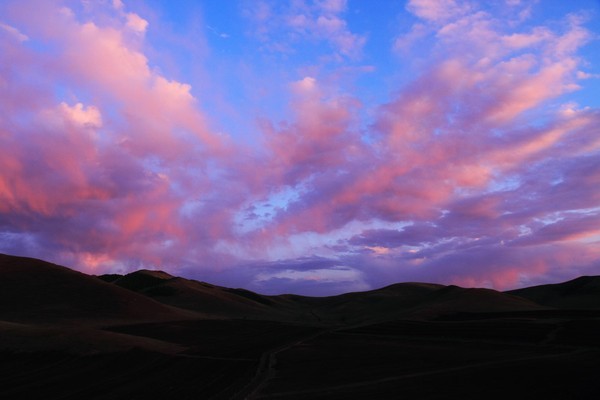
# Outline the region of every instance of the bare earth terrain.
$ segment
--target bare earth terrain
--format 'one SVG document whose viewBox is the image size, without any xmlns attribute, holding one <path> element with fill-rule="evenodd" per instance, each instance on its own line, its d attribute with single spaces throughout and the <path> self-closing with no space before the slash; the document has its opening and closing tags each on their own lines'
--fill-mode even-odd
<svg viewBox="0 0 600 400">
<path fill-rule="evenodd" d="M 35 259 L 0 255 L 0 399 L 365 399 L 508 398 L 588 399 L 597 397 L 597 378 L 600 373 L 600 277 L 583 277 L 562 284 L 538 286 L 504 293 L 486 289 L 472 289 L 420 283 L 403 283 L 372 291 L 319 298 L 290 295 L 266 296 L 239 289 L 231 289 L 171 276 L 161 271 L 140 271 L 127 275 L 90 276 Z"/>
</svg>

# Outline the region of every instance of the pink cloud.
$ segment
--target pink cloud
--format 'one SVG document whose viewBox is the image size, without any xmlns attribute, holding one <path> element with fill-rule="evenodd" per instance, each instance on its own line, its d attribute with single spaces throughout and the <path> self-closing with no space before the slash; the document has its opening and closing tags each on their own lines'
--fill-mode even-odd
<svg viewBox="0 0 600 400">
<path fill-rule="evenodd" d="M 65 123 L 75 125 L 82 128 L 102 128 L 102 117 L 98 108 L 94 106 L 89 106 L 85 107 L 82 103 L 78 103 L 73 106 L 69 106 L 67 103 L 61 102 L 57 111 Z M 52 124 L 52 121 L 47 121 L 47 123 Z M 52 118 L 52 115 L 48 115 L 49 118 Z"/>
<path fill-rule="evenodd" d="M 322 0 L 318 5 L 322 10 L 326 12 L 335 14 L 336 13 L 340 13 L 345 11 L 347 7 L 347 0 Z"/>
<path fill-rule="evenodd" d="M 366 36 L 352 32 L 343 16 L 347 8 L 346 0 L 325 0 L 321 1 L 295 2 L 284 6 L 276 2 L 259 2 L 246 10 L 246 15 L 255 22 L 257 35 L 263 43 L 263 49 L 273 51 L 290 53 L 294 51 L 294 47 L 306 41 L 323 41 L 329 44 L 335 55 L 334 60 L 341 61 L 345 58 L 358 59 L 362 56 L 363 48 L 366 42 Z"/>
<path fill-rule="evenodd" d="M 178 164 L 166 165 L 164 161 L 179 158 L 185 163 L 210 148 L 217 155 L 222 138 L 210 133 L 188 85 L 171 80 L 150 69 L 147 58 L 139 50 L 136 43 L 128 40 L 125 28 L 116 19 L 114 25 L 101 27 L 93 22 L 78 22 L 69 9 L 52 10 L 47 3 L 42 8 L 55 17 L 40 21 L 35 13 L 31 19 L 18 4 L 11 11 L 22 28 L 34 35 L 42 35 L 55 43 L 56 53 L 45 57 L 4 42 L 16 56 L 10 68 L 4 68 L 3 77 L 13 75 L 11 86 L 19 87 L 21 75 L 38 73 L 37 89 L 19 101 L 19 91 L 5 91 L 1 100 L 14 107 L 14 115 L 27 117 L 28 123 L 4 124 L 2 130 L 0 193 L 5 230 L 28 229 L 40 245 L 63 248 L 62 254 L 83 254 L 76 263 L 87 263 L 90 259 L 117 260 L 129 257 L 145 257 L 146 261 L 161 262 L 160 247 L 170 247 L 184 233 L 179 214 L 185 195 L 174 190 L 172 185 L 181 185 L 187 174 Z M 80 102 L 52 104 L 52 79 L 95 92 L 95 105 Z M 52 238 L 50 221 L 55 218 L 62 220 L 62 234 Z M 114 120 L 114 111 L 107 111 L 116 100 L 121 118 Z M 203 190 L 197 178 L 190 190 Z M 28 221 L 23 217 L 28 213 L 38 216 Z M 144 236 L 145 245 L 133 244 Z M 47 67 L 35 72 L 35 64 Z M 87 224 L 80 219 L 86 214 Z"/>
<path fill-rule="evenodd" d="M 127 26 L 137 33 L 139 34 L 143 34 L 145 33 L 148 26 L 148 21 L 142 18 L 138 15 L 134 13 L 129 13 L 126 15 L 127 21 Z"/>
<path fill-rule="evenodd" d="M 360 106 L 354 99 L 342 97 L 325 100 L 325 93 L 315 78 L 306 77 L 290 85 L 295 97 L 291 105 L 295 115 L 295 121 L 281 130 L 270 127 L 267 138 L 268 146 L 273 152 L 273 163 L 281 172 L 286 184 L 295 185 L 301 180 L 322 169 L 344 164 L 354 153 L 359 151 L 359 139 L 356 133 L 349 130 L 353 117 L 353 111 Z"/>
<path fill-rule="evenodd" d="M 16 41 L 23 42 L 29 40 L 28 36 L 22 33 L 17 29 L 14 27 L 0 22 L 0 28 L 4 33 L 9 35 L 13 37 Z"/>
<path fill-rule="evenodd" d="M 471 7 L 467 2 L 452 0 L 410 0 L 407 5 L 407 9 L 419 17 L 428 21 L 437 22 L 449 20 L 465 14 L 470 11 Z"/>
</svg>

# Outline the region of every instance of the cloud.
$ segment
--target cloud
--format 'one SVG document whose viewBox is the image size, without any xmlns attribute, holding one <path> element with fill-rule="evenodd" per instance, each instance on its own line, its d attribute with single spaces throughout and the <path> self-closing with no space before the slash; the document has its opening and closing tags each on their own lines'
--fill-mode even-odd
<svg viewBox="0 0 600 400">
<path fill-rule="evenodd" d="M 246 8 L 246 15 L 254 22 L 257 36 L 263 44 L 262 48 L 271 51 L 291 53 L 305 42 L 327 42 L 331 50 L 338 56 L 333 59 L 340 61 L 344 59 L 360 59 L 366 40 L 366 36 L 351 32 L 343 15 L 347 9 L 346 1 L 338 0 L 319 1 L 296 2 L 284 6 L 280 3 L 263 1 L 252 3 L 252 7 Z"/>
<path fill-rule="evenodd" d="M 1 29 L 6 33 L 10 35 L 15 39 L 20 42 L 23 42 L 29 40 L 28 36 L 22 33 L 16 28 L 14 27 L 0 22 L 0 29 Z"/>
<path fill-rule="evenodd" d="M 97 107 L 91 106 L 84 107 L 82 103 L 78 103 L 73 106 L 70 106 L 63 102 L 61 102 L 58 111 L 67 122 L 83 127 L 90 128 L 100 128 L 102 125 L 102 118 L 100 112 Z"/>
<path fill-rule="evenodd" d="M 379 229 L 381 230 L 364 230 L 361 234 L 354 237 L 349 240 L 350 244 L 354 245 L 375 247 L 376 246 L 383 246 L 387 248 L 394 248 L 404 246 L 417 246 L 435 240 L 440 236 L 439 228 L 433 225 L 420 223 L 422 224 L 409 225 L 401 230 Z"/>
<path fill-rule="evenodd" d="M 322 0 L 318 5 L 322 10 L 326 12 L 335 14 L 336 13 L 340 13 L 346 11 L 347 5 L 347 0 Z"/>
<path fill-rule="evenodd" d="M 354 268 L 342 265 L 334 260 L 318 257 L 304 257 L 299 259 L 267 263 L 261 263 L 259 267 L 260 272 L 256 274 L 252 284 L 254 288 L 262 293 L 277 294 L 285 293 L 285 290 L 290 290 L 294 293 L 314 295 L 329 295 L 333 293 L 343 293 L 351 291 L 369 290 L 369 287 L 364 280 L 362 272 Z"/>
<path fill-rule="evenodd" d="M 261 291 L 327 294 L 371 288 L 406 279 L 505 288 L 598 271 L 598 207 L 600 197 L 598 109 L 574 104 L 570 96 L 582 86 L 588 67 L 578 51 L 593 38 L 580 17 L 568 16 L 559 24 L 521 24 L 519 14 L 524 6 L 516 3 L 502 12 L 512 13 L 507 25 L 482 3 L 411 1 L 406 5 L 417 21 L 408 35 L 389 39 L 404 54 L 391 69 L 407 64 L 419 72 L 398 82 L 384 74 L 381 63 L 369 70 L 373 80 L 357 83 L 343 77 L 367 51 L 366 36 L 350 30 L 346 1 L 278 2 L 249 2 L 245 12 L 270 63 L 275 48 L 285 48 L 289 55 L 316 48 L 300 65 L 294 57 L 277 59 L 288 68 L 272 75 L 251 57 L 226 73 L 227 83 L 215 78 L 213 54 L 197 61 L 207 74 L 174 76 L 161 69 L 144 12 L 127 12 L 122 2 L 100 5 L 101 14 L 44 3 L 12 2 L 2 6 L 7 23 L 0 40 L 4 63 L 0 61 L 0 250 L 60 261 L 88 272 L 127 271 L 150 265 L 225 285 L 242 286 Z M 239 124 L 224 124 L 229 119 L 214 106 L 233 80 L 250 117 Z M 371 94 L 363 89 L 375 81 L 385 80 L 385 93 Z M 261 85 L 265 81 L 277 89 L 270 92 Z M 15 32 L 30 39 L 21 42 Z"/>
<path fill-rule="evenodd" d="M 25 231 L 42 253 L 57 248 L 58 258 L 67 259 L 77 265 L 94 267 L 101 258 L 106 269 L 115 263 L 109 260 L 143 259 L 145 263 L 160 263 L 164 254 L 178 248 L 178 238 L 185 233 L 179 212 L 190 191 L 202 190 L 201 179 L 195 177 L 193 185 L 179 162 L 166 163 L 178 159 L 184 164 L 201 155 L 208 148 L 215 150 L 221 139 L 208 131 L 189 86 L 166 78 L 149 67 L 147 58 L 126 37 L 126 27 L 99 26 L 92 22 L 78 22 L 68 10 L 46 14 L 56 16 L 39 23 L 16 7 L 14 12 L 33 34 L 46 36 L 55 43 L 57 53 L 51 55 L 28 53 L 15 47 L 11 49 L 21 55 L 4 73 L 13 77 L 2 99 L 14 104 L 24 79 L 37 78 L 36 91 L 15 110 L 6 109 L 5 120 L 13 123 L 2 125 L 1 148 L 3 173 L 0 177 L 0 196 L 2 200 L 2 228 L 10 232 Z M 96 104 L 86 105 L 80 101 L 52 105 L 52 92 L 57 81 L 61 86 L 77 87 L 95 93 Z M 61 234 L 54 235 L 55 223 L 61 224 Z M 132 18 L 134 22 L 143 24 L 140 19 Z"/>
<path fill-rule="evenodd" d="M 148 26 L 148 21 L 142 18 L 138 15 L 134 13 L 129 13 L 126 15 L 127 19 L 127 26 L 137 33 L 139 34 L 143 34 L 145 33 Z"/>
<path fill-rule="evenodd" d="M 112 3 L 114 8 L 118 10 L 120 10 L 124 8 L 124 4 L 122 0 L 113 0 Z"/>
<path fill-rule="evenodd" d="M 410 0 L 405 8 L 420 18 L 434 22 L 441 22 L 453 19 L 467 13 L 471 10 L 471 6 L 466 2 L 458 0 Z"/>
</svg>

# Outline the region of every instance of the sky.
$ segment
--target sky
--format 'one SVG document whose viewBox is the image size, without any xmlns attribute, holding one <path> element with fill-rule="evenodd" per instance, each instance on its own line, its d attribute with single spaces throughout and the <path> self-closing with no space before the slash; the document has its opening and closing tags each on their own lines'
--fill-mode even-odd
<svg viewBox="0 0 600 400">
<path fill-rule="evenodd" d="M 226 0 L 183 1 L 135 0 L 5 0 L 0 3 L 0 252 L 46 259 L 90 274 L 125 273 L 144 268 L 267 294 L 292 293 L 320 296 L 373 289 L 397 282 L 420 281 L 502 290 L 567 280 L 582 275 L 600 275 L 600 1 L 596 0 L 466 0 Z"/>
</svg>

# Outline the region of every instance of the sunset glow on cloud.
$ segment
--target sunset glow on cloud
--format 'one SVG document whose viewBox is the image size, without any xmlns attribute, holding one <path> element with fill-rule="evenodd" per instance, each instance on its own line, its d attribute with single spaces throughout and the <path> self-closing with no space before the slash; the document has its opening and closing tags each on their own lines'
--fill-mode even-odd
<svg viewBox="0 0 600 400">
<path fill-rule="evenodd" d="M 496 1 L 426 0 L 394 1 L 331 0 L 198 2 L 194 7 L 183 2 L 10 0 L 0 3 L 0 252 L 43 258 L 94 274 L 151 268 L 227 286 L 239 286 L 264 293 L 332 294 L 374 288 L 401 281 L 421 281 L 505 289 L 600 273 L 600 55 L 598 51 L 600 4 L 596 1 Z"/>
</svg>

